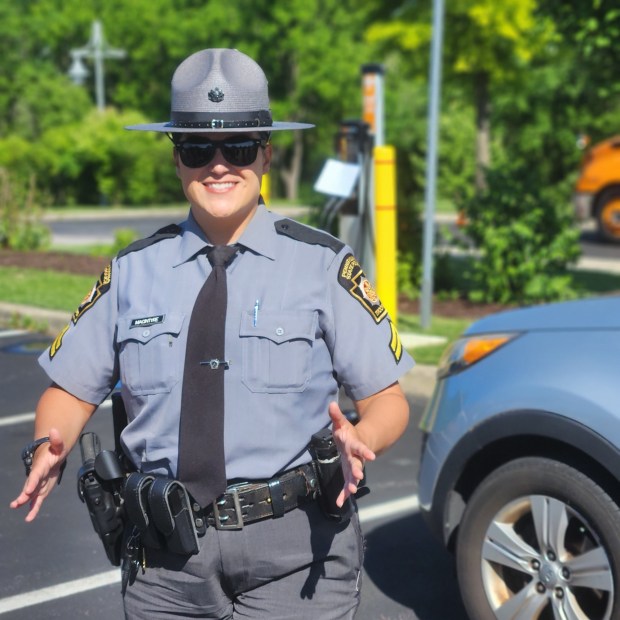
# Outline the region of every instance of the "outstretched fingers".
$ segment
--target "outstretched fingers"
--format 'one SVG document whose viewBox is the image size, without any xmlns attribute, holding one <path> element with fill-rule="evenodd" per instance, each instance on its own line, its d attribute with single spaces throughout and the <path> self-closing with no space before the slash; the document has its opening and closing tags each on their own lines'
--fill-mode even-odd
<svg viewBox="0 0 620 620">
<path fill-rule="evenodd" d="M 30 509 L 25 519 L 28 523 L 35 519 L 45 498 L 49 495 L 59 477 L 62 464 L 66 455 L 64 443 L 58 430 L 52 427 L 49 432 L 49 443 L 43 444 L 35 454 L 31 471 L 25 483 L 19 496 L 10 503 L 10 508 L 17 509 L 29 503 Z"/>
</svg>

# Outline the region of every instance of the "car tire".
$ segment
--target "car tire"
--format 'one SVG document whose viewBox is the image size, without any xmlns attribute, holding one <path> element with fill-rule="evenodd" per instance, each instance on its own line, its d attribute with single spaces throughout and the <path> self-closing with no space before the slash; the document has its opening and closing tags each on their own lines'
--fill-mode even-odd
<svg viewBox="0 0 620 620">
<path fill-rule="evenodd" d="M 499 468 L 483 480 L 470 499 L 459 528 L 456 551 L 458 580 L 464 603 L 470 618 L 477 620 L 495 620 L 501 618 L 552 620 L 558 618 L 605 620 L 618 617 L 620 585 L 620 509 L 608 494 L 591 479 L 576 469 L 560 462 L 544 458 L 528 457 L 515 460 Z"/>
<path fill-rule="evenodd" d="M 598 227 L 599 236 L 604 240 L 616 243 L 620 243 L 620 187 L 606 189 L 601 195 L 597 202 L 596 211 L 596 219 Z"/>
</svg>

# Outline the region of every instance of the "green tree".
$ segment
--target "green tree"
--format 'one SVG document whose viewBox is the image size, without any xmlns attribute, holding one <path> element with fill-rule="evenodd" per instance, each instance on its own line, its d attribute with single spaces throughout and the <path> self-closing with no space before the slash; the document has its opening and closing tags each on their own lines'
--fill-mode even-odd
<svg viewBox="0 0 620 620">
<path fill-rule="evenodd" d="M 571 52 L 575 75 L 582 72 L 590 87 L 582 95 L 591 97 L 592 102 L 620 93 L 617 69 L 620 63 L 620 9 L 616 3 L 608 0 L 565 0 L 559 3 L 552 0 L 539 0 L 538 14 L 553 21 L 556 30 L 562 37 L 565 44 L 565 50 Z"/>
<path fill-rule="evenodd" d="M 526 72 L 532 60 L 547 44 L 553 32 L 551 22 L 535 17 L 536 0 L 505 0 L 499 3 L 494 0 L 455 0 L 446 5 L 444 45 L 443 55 L 445 81 L 462 84 L 472 101 L 475 118 L 476 187 L 483 188 L 485 171 L 491 163 L 491 110 L 492 92 L 511 86 L 520 75 Z M 400 2 L 396 12 L 397 18 L 385 23 L 375 23 L 368 32 L 371 40 L 388 42 L 410 57 L 421 53 L 426 65 L 432 34 L 430 8 L 428 2 Z M 419 61 L 411 65 L 413 69 L 420 71 Z"/>
<path fill-rule="evenodd" d="M 37 17 L 38 2 L 31 1 L 17 3 L 5 2 L 0 4 L 0 54 L 2 69 L 0 73 L 0 136 L 14 133 L 32 139 L 41 131 L 51 126 L 71 121 L 84 115 L 90 106 L 88 98 L 82 90 L 72 85 L 67 76 L 59 69 L 53 48 L 49 43 L 50 35 L 54 30 L 62 11 L 52 16 L 49 22 L 41 23 Z"/>
<path fill-rule="evenodd" d="M 0 74 L 0 128 L 5 136 L 12 132 L 30 138 L 52 127 L 70 126 L 84 117 L 89 103 L 84 94 L 89 94 L 91 109 L 94 98 L 92 77 L 87 80 L 84 89 L 71 85 L 66 77 L 71 61 L 69 50 L 86 45 L 94 18 L 100 20 L 109 45 L 127 50 L 126 59 L 105 62 L 106 100 L 109 106 L 125 110 L 139 110 L 148 120 L 165 120 L 169 116 L 171 75 L 180 61 L 194 51 L 208 47 L 235 47 L 258 59 L 269 77 L 273 112 L 276 118 L 302 119 L 317 123 L 317 131 L 278 135 L 274 142 L 276 153 L 276 169 L 280 171 L 285 194 L 295 197 L 301 179 L 314 180 L 325 154 L 331 154 L 333 138 L 339 121 L 352 115 L 359 117 L 361 104 L 359 67 L 361 63 L 375 59 L 372 49 L 362 37 L 369 20 L 369 8 L 376 8 L 378 0 L 359 6 L 352 0 L 316 0 L 281 2 L 258 0 L 252 6 L 251 18 L 245 0 L 135 0 L 25 0 L 20 3 L 4 3 L 0 10 L 0 63 L 8 69 Z"/>
</svg>

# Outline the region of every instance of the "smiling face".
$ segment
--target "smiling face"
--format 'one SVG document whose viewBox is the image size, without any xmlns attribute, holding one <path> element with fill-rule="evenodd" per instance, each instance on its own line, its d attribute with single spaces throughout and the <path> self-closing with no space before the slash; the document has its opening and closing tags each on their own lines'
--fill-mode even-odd
<svg viewBox="0 0 620 620">
<path fill-rule="evenodd" d="M 215 244 L 227 244 L 235 242 L 248 224 L 258 205 L 262 175 L 268 172 L 271 160 L 271 146 L 259 147 L 255 161 L 247 166 L 233 165 L 226 160 L 218 148 L 212 160 L 199 168 L 190 168 L 182 162 L 178 150 L 174 148 L 174 158 L 177 175 L 181 181 L 184 193 L 190 204 L 192 213 L 196 220 L 211 242 Z M 259 133 L 253 132 L 247 134 L 229 133 L 185 134 L 180 142 L 203 142 L 207 140 L 221 141 L 228 139 L 235 141 L 251 138 L 256 139 L 261 137 Z"/>
</svg>

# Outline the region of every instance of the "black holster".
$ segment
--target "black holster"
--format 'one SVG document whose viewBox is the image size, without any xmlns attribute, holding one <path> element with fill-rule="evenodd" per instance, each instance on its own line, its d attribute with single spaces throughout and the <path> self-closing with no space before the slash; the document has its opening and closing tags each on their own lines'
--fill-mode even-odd
<svg viewBox="0 0 620 620">
<path fill-rule="evenodd" d="M 80 438 L 80 446 L 83 464 L 78 473 L 78 497 L 86 504 L 94 529 L 102 541 L 107 557 L 114 566 L 119 566 L 121 559 L 121 545 L 125 527 L 122 494 L 122 487 L 125 474 L 122 468 L 117 455 L 113 452 L 108 450 L 102 451 L 99 439 L 95 433 L 90 432 L 82 434 Z"/>
<path fill-rule="evenodd" d="M 95 531 L 102 541 L 107 557 L 114 566 L 119 566 L 121 561 L 122 545 L 126 520 L 124 512 L 122 495 L 124 479 L 129 470 L 128 462 L 124 456 L 120 440 L 120 436 L 127 423 L 127 416 L 120 393 L 115 391 L 111 396 L 112 405 L 115 451 L 101 450 L 99 437 L 94 433 L 84 433 L 80 438 L 80 446 L 82 458 L 82 466 L 78 473 L 78 497 L 86 504 Z"/>
<path fill-rule="evenodd" d="M 309 446 L 310 451 L 313 457 L 319 481 L 319 491 L 318 501 L 324 514 L 332 520 L 347 521 L 355 510 L 355 506 L 350 498 L 346 499 L 342 507 L 336 506 L 336 501 L 344 486 L 344 476 L 341 464 L 341 457 L 330 429 L 324 428 L 312 436 Z"/>
</svg>

